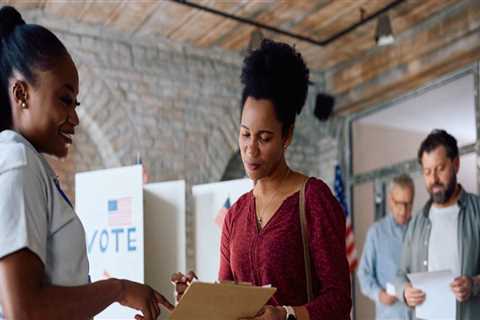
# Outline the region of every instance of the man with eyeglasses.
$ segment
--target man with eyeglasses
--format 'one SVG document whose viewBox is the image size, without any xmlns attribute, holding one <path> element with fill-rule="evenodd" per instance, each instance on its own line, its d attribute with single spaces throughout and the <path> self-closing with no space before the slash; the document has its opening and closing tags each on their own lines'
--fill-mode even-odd
<svg viewBox="0 0 480 320">
<path fill-rule="evenodd" d="M 404 300 L 410 307 L 414 308 L 424 302 L 428 298 L 422 290 L 412 287 L 407 277 L 409 273 L 451 270 L 456 277 L 449 286 L 456 300 L 456 315 L 454 319 L 442 318 L 442 320 L 480 320 L 480 197 L 464 190 L 457 180 L 457 176 L 460 166 L 459 152 L 456 139 L 444 130 L 434 130 L 428 135 L 419 148 L 418 156 L 427 190 L 431 197 L 422 210 L 410 223 L 405 238 L 399 273 L 399 280 L 404 283 L 404 290 L 400 291 L 398 297 Z"/>
<path fill-rule="evenodd" d="M 390 213 L 378 221 L 369 228 L 357 275 L 361 286 L 361 292 L 375 302 L 376 308 L 376 320 L 382 320 L 386 319 L 393 320 L 408 319 L 409 310 L 405 304 L 397 299 L 394 285 L 402 251 L 402 245 L 409 221 L 410 221 L 414 196 L 414 183 L 410 176 L 403 174 L 393 178 L 389 187 L 388 202 Z"/>
</svg>

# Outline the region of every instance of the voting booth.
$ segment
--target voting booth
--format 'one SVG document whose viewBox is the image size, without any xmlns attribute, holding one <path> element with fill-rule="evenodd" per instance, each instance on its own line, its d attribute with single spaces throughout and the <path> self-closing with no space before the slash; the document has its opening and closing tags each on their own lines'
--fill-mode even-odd
<svg viewBox="0 0 480 320">
<path fill-rule="evenodd" d="M 113 277 L 145 283 L 156 289 L 172 302 L 174 301 L 174 290 L 170 282 L 170 275 L 177 271 L 185 271 L 186 265 L 185 197 L 185 181 L 177 181 L 157 183 L 143 185 L 143 169 L 141 165 L 82 173 L 76 174 L 76 210 L 85 228 L 91 280 L 95 281 Z M 96 319 L 132 319 L 138 312 L 115 303 L 94 318 Z M 161 318 L 166 319 L 168 313 L 163 311 Z"/>
<path fill-rule="evenodd" d="M 193 186 L 192 190 L 194 201 L 195 231 L 196 273 L 199 279 L 203 281 L 212 282 L 218 280 L 219 260 L 219 253 L 222 223 L 229 206 L 234 204 L 240 196 L 249 191 L 253 188 L 253 182 L 249 179 L 234 180 Z"/>
</svg>

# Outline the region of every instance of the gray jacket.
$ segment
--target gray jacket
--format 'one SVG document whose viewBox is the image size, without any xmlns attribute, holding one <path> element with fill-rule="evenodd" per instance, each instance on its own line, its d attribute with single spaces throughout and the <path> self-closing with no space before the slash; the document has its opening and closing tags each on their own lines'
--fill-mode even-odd
<svg viewBox="0 0 480 320">
<path fill-rule="evenodd" d="M 475 276 L 480 274 L 480 197 L 474 194 L 468 193 L 462 189 L 458 202 L 458 205 L 460 209 L 458 219 L 458 240 L 461 274 L 468 276 Z M 432 203 L 430 200 L 424 207 L 422 212 L 418 213 L 412 220 L 409 225 L 404 242 L 404 246 L 397 279 L 402 288 L 404 283 L 408 282 L 406 275 L 409 273 L 422 272 L 428 272 L 428 252 L 431 224 L 429 217 L 429 213 Z M 480 319 L 480 295 L 477 294 L 464 303 L 457 302 L 456 320 L 476 320 Z M 404 300 L 403 295 L 403 290 L 399 290 L 399 299 Z"/>
</svg>

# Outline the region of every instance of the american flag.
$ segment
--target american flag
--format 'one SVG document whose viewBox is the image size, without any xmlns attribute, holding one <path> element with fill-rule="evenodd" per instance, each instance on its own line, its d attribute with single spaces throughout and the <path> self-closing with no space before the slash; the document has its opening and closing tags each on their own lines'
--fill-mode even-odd
<svg viewBox="0 0 480 320">
<path fill-rule="evenodd" d="M 108 226 L 112 227 L 130 225 L 132 222 L 132 201 L 131 197 L 120 198 L 116 199 L 108 200 Z"/>
<path fill-rule="evenodd" d="M 220 230 L 222 230 L 226 214 L 228 213 L 228 210 L 231 206 L 230 199 L 228 196 L 223 206 L 219 211 L 215 219 L 215 223 L 219 226 Z"/>
<path fill-rule="evenodd" d="M 345 215 L 346 221 L 346 245 L 347 259 L 349 264 L 349 268 L 351 273 L 355 270 L 358 264 L 357 253 L 355 245 L 353 229 L 351 220 L 351 216 L 347 207 L 344 186 L 341 169 L 338 163 L 335 167 L 335 193 L 336 197 L 340 204 L 343 209 Z"/>
</svg>

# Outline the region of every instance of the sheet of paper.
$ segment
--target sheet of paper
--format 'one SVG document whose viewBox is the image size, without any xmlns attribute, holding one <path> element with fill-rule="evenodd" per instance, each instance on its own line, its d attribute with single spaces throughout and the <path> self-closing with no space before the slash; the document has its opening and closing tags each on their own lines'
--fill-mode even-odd
<svg viewBox="0 0 480 320">
<path fill-rule="evenodd" d="M 276 289 L 269 287 L 260 287 L 242 284 L 222 283 L 208 283 L 196 281 L 192 283 L 185 292 L 179 303 L 171 314 L 169 319 L 174 320 L 237 320 L 241 318 L 254 316 L 275 293 Z"/>
<path fill-rule="evenodd" d="M 454 276 L 451 270 L 443 270 L 434 272 L 416 273 L 408 274 L 407 276 L 410 280 L 413 287 L 420 289 L 425 292 L 426 296 L 425 302 L 415 308 L 416 317 L 423 319 L 447 320 L 455 319 L 456 315 L 456 299 L 450 287 L 451 282 L 454 280 Z"/>
<path fill-rule="evenodd" d="M 392 283 L 388 282 L 386 284 L 386 292 L 390 295 L 394 296 L 396 295 L 396 291 L 395 287 Z"/>
</svg>

